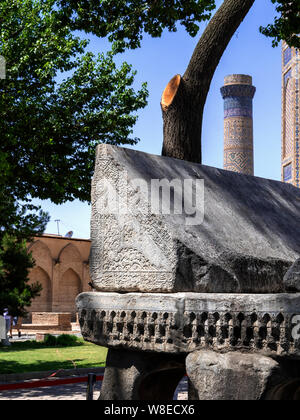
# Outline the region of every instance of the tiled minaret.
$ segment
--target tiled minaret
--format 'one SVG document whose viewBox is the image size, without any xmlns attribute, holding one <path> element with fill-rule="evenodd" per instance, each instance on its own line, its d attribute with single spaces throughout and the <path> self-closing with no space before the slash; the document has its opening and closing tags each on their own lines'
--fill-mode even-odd
<svg viewBox="0 0 300 420">
<path fill-rule="evenodd" d="M 297 187 L 300 187 L 299 166 L 300 140 L 299 135 L 300 113 L 299 109 L 300 103 L 300 94 L 299 90 L 300 78 L 300 50 L 288 47 L 287 43 L 283 43 L 282 54 L 282 181 L 292 184 Z"/>
<path fill-rule="evenodd" d="M 231 75 L 226 77 L 224 85 L 221 89 L 221 93 L 224 100 L 224 169 L 245 174 L 254 175 L 253 137 L 253 100 L 256 90 L 252 83 L 252 77 L 247 75 Z"/>
</svg>

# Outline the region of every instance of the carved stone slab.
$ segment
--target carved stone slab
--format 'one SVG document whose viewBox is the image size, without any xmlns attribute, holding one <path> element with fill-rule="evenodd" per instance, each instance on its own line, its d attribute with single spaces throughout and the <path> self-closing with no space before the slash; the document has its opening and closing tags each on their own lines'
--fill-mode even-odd
<svg viewBox="0 0 300 420">
<path fill-rule="evenodd" d="M 92 218 L 91 225 L 92 245 L 90 262 L 92 282 L 98 291 L 151 292 L 250 293 L 276 293 L 285 291 L 283 278 L 288 269 L 300 256 L 300 190 L 290 185 L 279 182 L 235 173 L 205 166 L 101 144 L 97 150 L 95 173 L 92 184 Z M 155 181 L 162 181 L 173 184 L 170 202 L 167 194 L 162 193 L 161 203 L 153 203 Z M 188 195 L 188 185 L 192 186 Z M 182 212 L 178 211 L 182 203 Z"/>
<path fill-rule="evenodd" d="M 264 295 L 234 294 L 208 294 L 186 293 L 165 294 L 131 293 L 124 294 L 91 292 L 79 295 L 77 299 L 77 307 L 82 333 L 85 340 L 107 347 L 158 352 L 175 353 L 187 353 L 204 348 L 220 351 L 230 351 L 239 349 L 272 355 L 289 356 L 300 358 L 300 294 L 268 294 Z"/>
</svg>

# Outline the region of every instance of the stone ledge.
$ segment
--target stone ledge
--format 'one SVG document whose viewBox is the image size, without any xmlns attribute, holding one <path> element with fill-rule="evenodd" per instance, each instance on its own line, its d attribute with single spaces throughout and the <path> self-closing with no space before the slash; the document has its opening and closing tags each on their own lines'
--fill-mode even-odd
<svg viewBox="0 0 300 420">
<path fill-rule="evenodd" d="M 42 331 L 40 330 L 47 331 L 57 331 L 55 330 L 62 331 L 72 331 L 72 328 L 70 324 L 70 326 L 54 324 L 50 325 L 45 324 L 22 324 L 22 327 L 21 325 L 20 330 L 27 331 Z"/>
<path fill-rule="evenodd" d="M 300 340 L 295 342 L 292 336 L 293 325 L 293 317 L 300 314 L 300 294 L 277 294 L 257 295 L 177 293 L 171 294 L 151 294 L 131 293 L 125 294 L 92 292 L 79 295 L 77 303 L 82 334 L 86 340 L 100 345 L 115 348 L 172 353 L 188 353 L 199 349 L 208 348 L 221 351 L 243 350 L 281 356 L 300 357 Z"/>
</svg>

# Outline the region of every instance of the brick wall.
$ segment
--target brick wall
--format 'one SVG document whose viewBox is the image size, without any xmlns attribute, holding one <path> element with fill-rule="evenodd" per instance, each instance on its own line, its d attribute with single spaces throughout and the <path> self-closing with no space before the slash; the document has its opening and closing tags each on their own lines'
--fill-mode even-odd
<svg viewBox="0 0 300 420">
<path fill-rule="evenodd" d="M 33 300 L 32 306 L 28 309 L 30 313 L 37 312 L 70 312 L 72 315 L 72 321 L 76 320 L 75 303 L 76 296 L 83 291 L 90 291 L 91 289 L 88 284 L 90 282 L 89 267 L 89 255 L 91 242 L 87 240 L 65 238 L 51 235 L 45 235 L 35 238 L 33 243 L 28 245 L 28 249 L 32 254 L 35 261 L 35 266 L 30 273 L 30 283 L 40 282 L 43 288 L 40 296 Z"/>
</svg>

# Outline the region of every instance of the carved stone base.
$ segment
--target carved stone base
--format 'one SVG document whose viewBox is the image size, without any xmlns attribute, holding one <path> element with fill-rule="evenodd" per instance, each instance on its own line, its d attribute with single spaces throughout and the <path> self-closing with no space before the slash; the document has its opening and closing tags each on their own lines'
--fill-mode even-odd
<svg viewBox="0 0 300 420">
<path fill-rule="evenodd" d="M 300 363 L 297 361 L 291 361 L 287 362 L 283 360 L 276 361 L 271 358 L 256 354 L 245 354 L 238 352 L 232 352 L 224 354 L 219 354 L 213 351 L 201 350 L 188 355 L 186 362 L 187 373 L 189 377 L 191 390 L 189 398 L 196 400 L 300 400 Z"/>
<path fill-rule="evenodd" d="M 190 389 L 190 399 L 236 400 L 283 399 L 300 399 L 300 351 L 299 328 L 300 294 L 247 295 L 182 293 L 164 294 L 128 293 L 124 294 L 92 292 L 82 294 L 76 299 L 82 333 L 85 340 L 109 348 L 106 370 L 100 398 L 104 400 L 172 400 L 174 392 L 186 369 L 192 385 Z"/>
<path fill-rule="evenodd" d="M 280 356 L 300 358 L 300 341 L 294 333 L 298 333 L 297 324 L 300 320 L 295 316 L 300 314 L 300 294 L 247 295 L 182 293 L 164 294 L 129 293 L 125 294 L 111 293 L 94 293 L 82 293 L 77 300 L 81 330 L 84 338 L 88 341 L 111 348 L 120 348 L 138 351 L 184 354 L 203 349 L 209 349 L 217 351 L 249 351 L 271 356 Z"/>
<path fill-rule="evenodd" d="M 104 379 L 101 389 L 100 400 L 172 400 L 174 393 L 179 382 L 185 374 L 184 356 L 179 356 L 141 352 L 136 352 L 121 350 L 110 349 L 108 353 L 105 372 Z"/>
<path fill-rule="evenodd" d="M 100 396 L 100 400 L 133 400 L 172 401 L 177 385 L 187 372 L 189 379 L 189 400 L 300 400 L 300 361 L 281 359 L 276 360 L 259 354 L 247 354 L 236 351 L 223 354 L 208 350 L 201 350 L 185 355 L 178 355 L 110 349 L 108 355 L 106 368 Z"/>
</svg>

